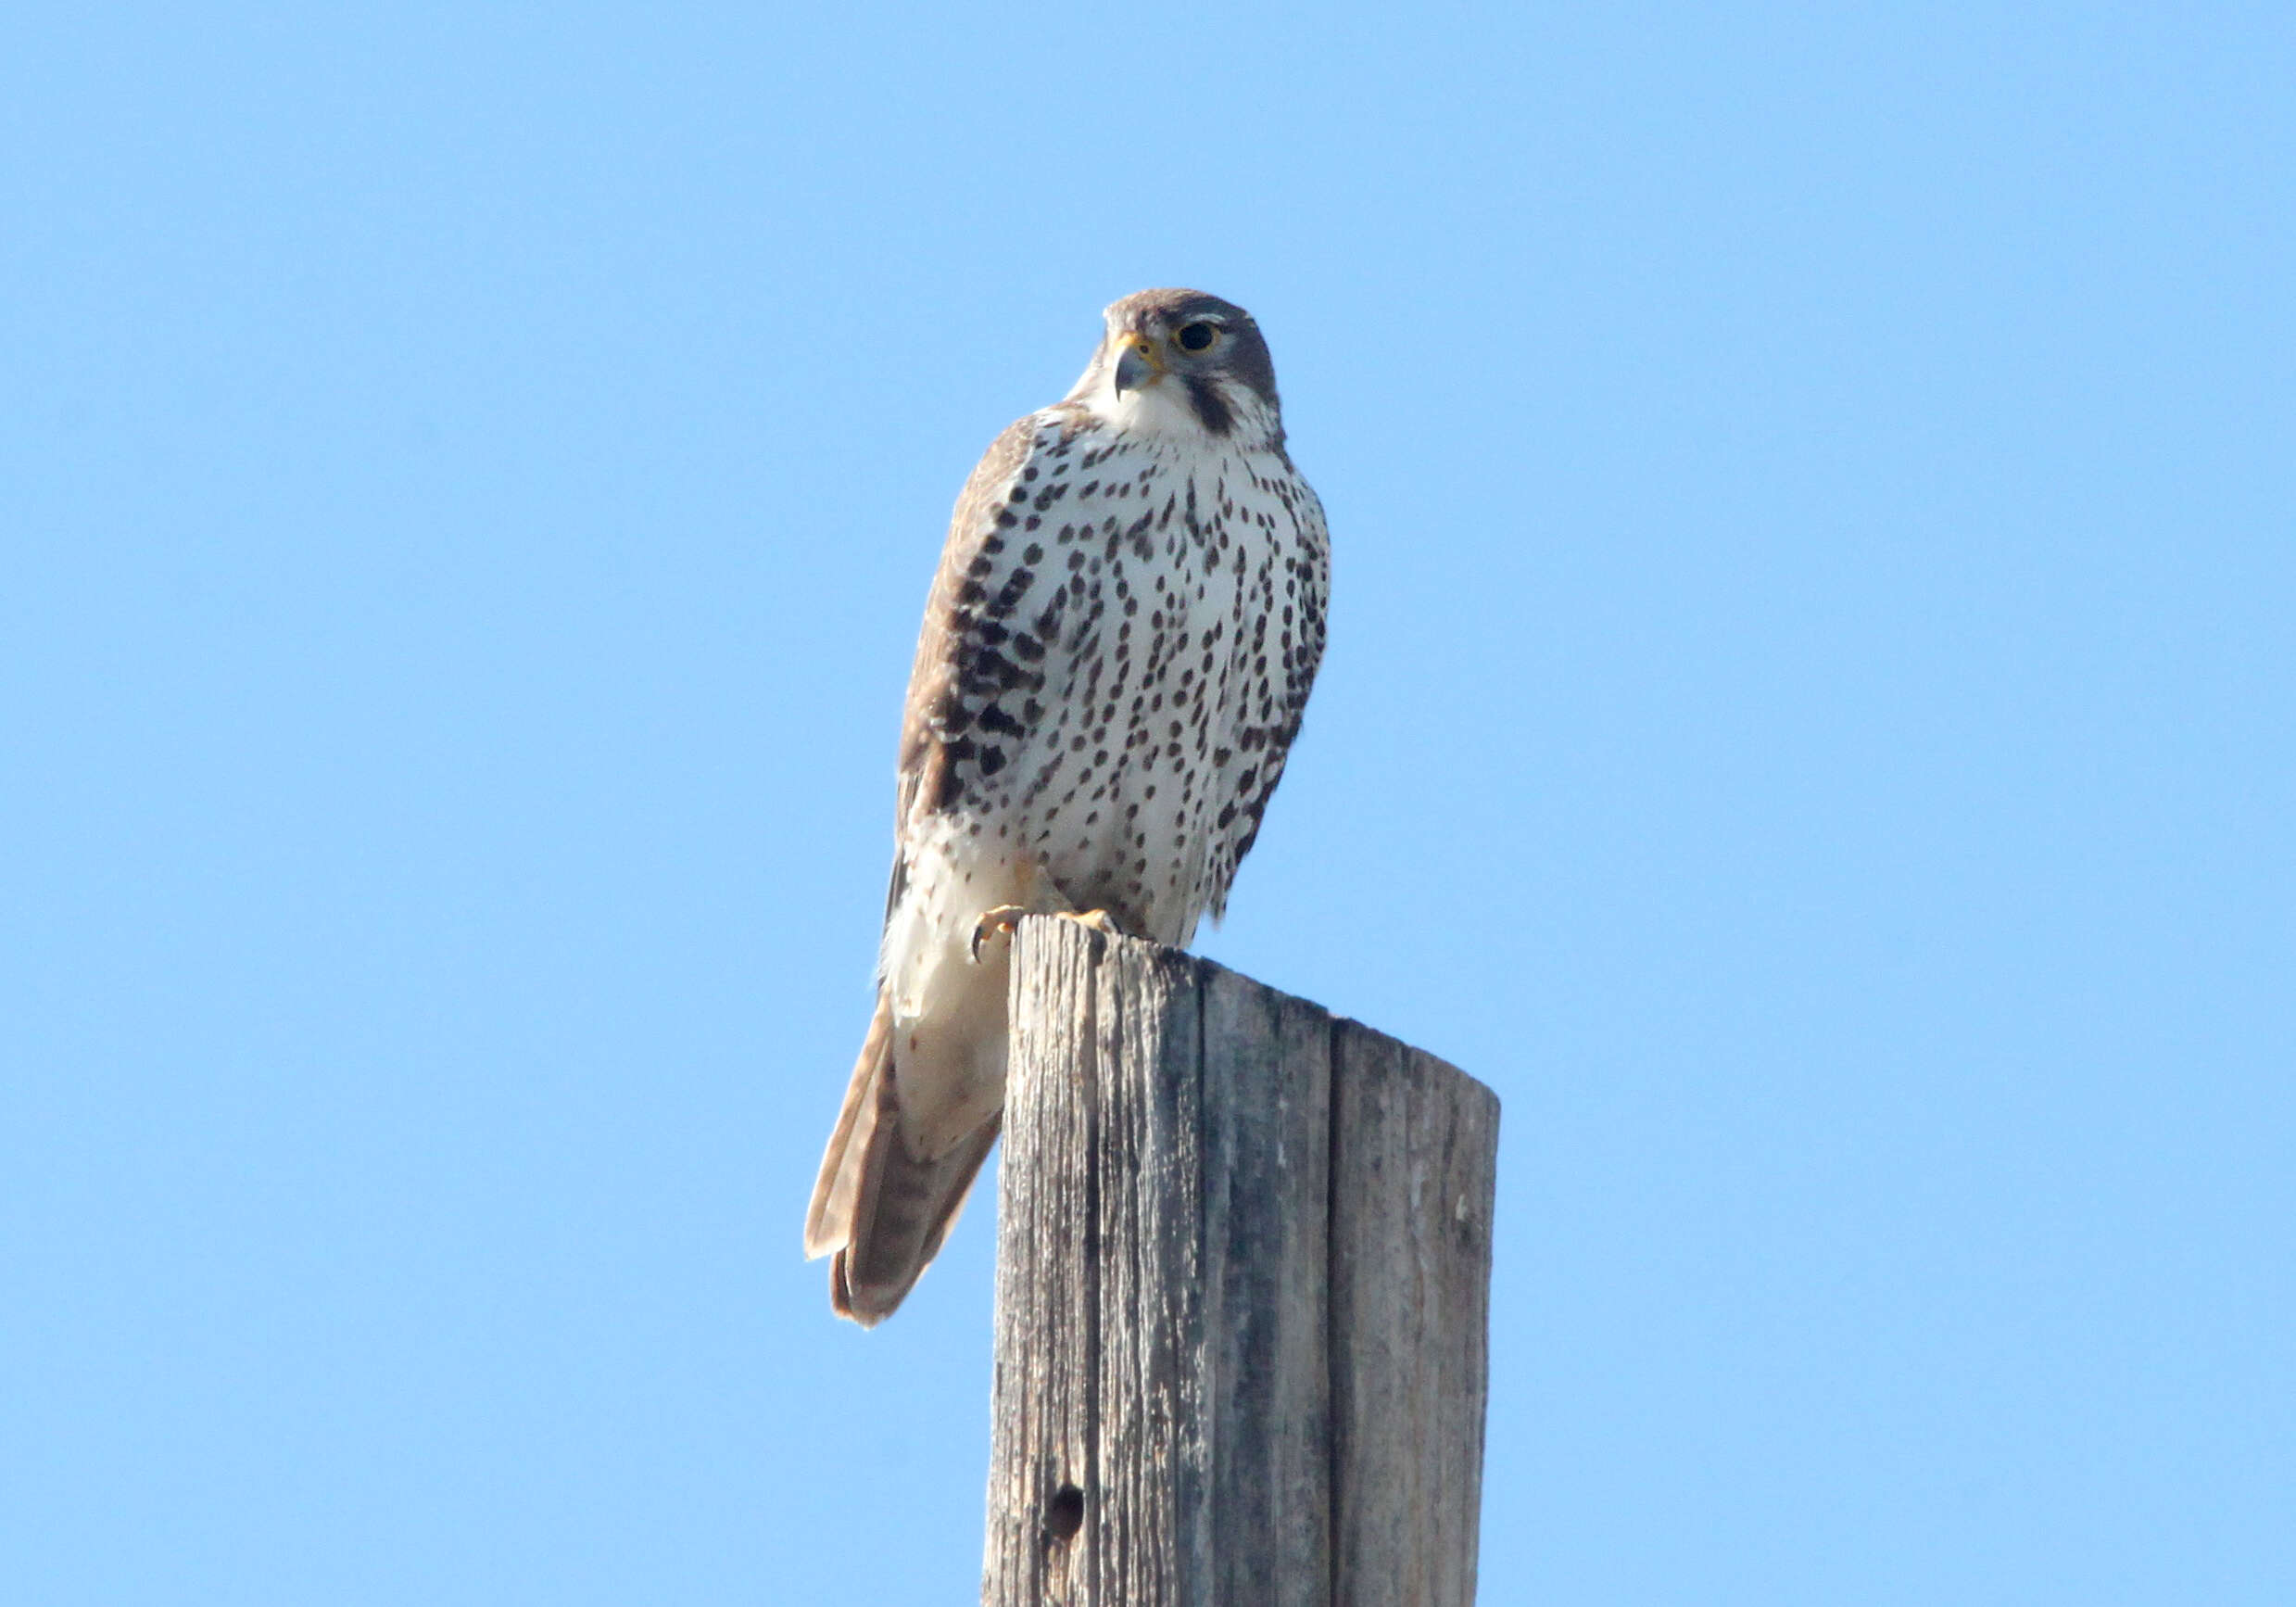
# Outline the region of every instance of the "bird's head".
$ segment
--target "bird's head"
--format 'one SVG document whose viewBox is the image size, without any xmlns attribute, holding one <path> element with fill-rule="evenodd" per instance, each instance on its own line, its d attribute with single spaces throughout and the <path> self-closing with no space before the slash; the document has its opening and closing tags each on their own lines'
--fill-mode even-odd
<svg viewBox="0 0 2296 1607">
<path fill-rule="evenodd" d="M 1278 394 L 1268 347 L 1252 317 L 1240 307 L 1198 290 L 1151 288 L 1113 303 L 1105 311 L 1105 335 L 1070 397 L 1111 424 L 1133 432 L 1154 434 L 1192 433 L 1236 439 L 1237 445 L 1280 445 L 1282 439 Z"/>
</svg>

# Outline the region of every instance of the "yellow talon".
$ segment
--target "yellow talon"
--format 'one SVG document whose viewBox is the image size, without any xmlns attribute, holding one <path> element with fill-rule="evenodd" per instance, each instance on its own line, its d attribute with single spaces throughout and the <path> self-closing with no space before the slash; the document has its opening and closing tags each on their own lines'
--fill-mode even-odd
<svg viewBox="0 0 2296 1607">
<path fill-rule="evenodd" d="M 1032 910 L 1023 905 L 1004 905 L 989 909 L 978 918 L 969 941 L 968 951 L 973 963 L 979 964 L 983 945 L 992 934 L 1000 934 L 1008 940 L 1013 936 L 1021 918 L 1033 914 L 1048 914 L 1056 918 L 1069 920 L 1105 935 L 1120 935 L 1122 930 L 1108 911 L 1102 908 L 1085 912 Z"/>
</svg>

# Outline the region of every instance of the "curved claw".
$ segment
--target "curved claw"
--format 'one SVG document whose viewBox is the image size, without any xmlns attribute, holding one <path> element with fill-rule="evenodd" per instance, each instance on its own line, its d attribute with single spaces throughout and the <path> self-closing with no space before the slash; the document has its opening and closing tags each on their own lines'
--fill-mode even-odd
<svg viewBox="0 0 2296 1607">
<path fill-rule="evenodd" d="M 980 964 L 982 945 L 992 933 L 1002 934 L 1008 942 L 1016 930 L 1019 919 L 1030 912 L 1022 905 L 1005 905 L 994 907 L 983 913 L 977 920 L 968 942 L 968 955 L 974 964 Z"/>
<path fill-rule="evenodd" d="M 1054 918 L 1068 920 L 1105 935 L 1122 935 L 1121 928 L 1106 909 L 1096 909 L 1083 912 L 1034 910 L 1019 905 L 1003 905 L 986 911 L 977 920 L 968 942 L 968 955 L 973 963 L 980 964 L 983 945 L 993 935 L 1000 935 L 1008 941 L 1012 938 L 1021 918 L 1033 914 L 1049 914 Z"/>
</svg>

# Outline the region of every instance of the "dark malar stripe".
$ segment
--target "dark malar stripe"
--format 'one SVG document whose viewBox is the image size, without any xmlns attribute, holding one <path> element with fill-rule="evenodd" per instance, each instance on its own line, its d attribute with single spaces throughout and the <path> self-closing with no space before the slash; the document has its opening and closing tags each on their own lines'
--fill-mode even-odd
<svg viewBox="0 0 2296 1607">
<path fill-rule="evenodd" d="M 1232 411 L 1212 383 L 1203 378 L 1189 376 L 1186 383 L 1190 401 L 1206 432 L 1215 436 L 1225 436 L 1231 432 L 1234 422 Z"/>
</svg>

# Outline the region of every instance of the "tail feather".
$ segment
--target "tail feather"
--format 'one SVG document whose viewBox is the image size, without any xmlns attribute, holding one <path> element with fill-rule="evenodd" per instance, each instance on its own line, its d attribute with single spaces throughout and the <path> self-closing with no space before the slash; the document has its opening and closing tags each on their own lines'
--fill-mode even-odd
<svg viewBox="0 0 2296 1607">
<path fill-rule="evenodd" d="M 850 1235 L 859 1169 L 851 1163 L 858 1133 L 862 1149 L 867 1148 L 879 1123 L 879 1082 L 889 1083 L 891 1021 L 889 1003 L 881 994 L 825 1153 L 806 1220 L 804 1248 L 809 1260 L 843 1247 Z"/>
<path fill-rule="evenodd" d="M 1001 1121 L 992 1117 L 936 1158 L 918 1159 L 902 1138 L 898 1085 L 894 1075 L 889 1003 L 881 996 L 827 1148 L 807 1218 L 805 1246 L 808 1258 L 835 1254 L 830 1272 L 831 1303 L 837 1313 L 870 1327 L 896 1310 L 939 1249 L 997 1134 Z"/>
</svg>

